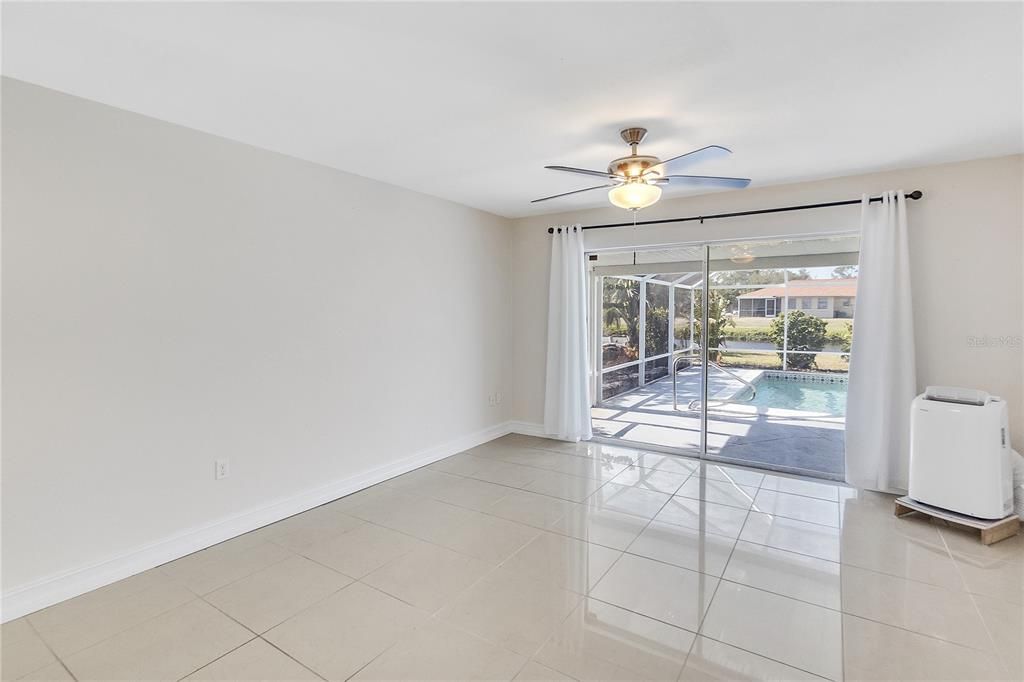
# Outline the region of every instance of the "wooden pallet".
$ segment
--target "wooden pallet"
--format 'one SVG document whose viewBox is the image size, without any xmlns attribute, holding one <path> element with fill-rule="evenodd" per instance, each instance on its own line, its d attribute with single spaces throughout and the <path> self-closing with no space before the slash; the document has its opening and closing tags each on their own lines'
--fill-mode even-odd
<svg viewBox="0 0 1024 682">
<path fill-rule="evenodd" d="M 895 515 L 901 517 L 915 512 L 943 520 L 956 525 L 979 530 L 982 544 L 989 545 L 1014 536 L 1018 533 L 1021 524 L 1019 516 L 1011 515 L 999 520 L 984 520 L 931 506 L 904 496 L 895 500 Z"/>
</svg>

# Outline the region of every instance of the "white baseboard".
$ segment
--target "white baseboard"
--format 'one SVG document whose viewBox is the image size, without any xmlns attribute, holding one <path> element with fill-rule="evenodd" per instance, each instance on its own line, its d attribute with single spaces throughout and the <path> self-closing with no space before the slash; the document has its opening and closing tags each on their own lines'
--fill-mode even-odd
<svg viewBox="0 0 1024 682">
<path fill-rule="evenodd" d="M 511 433 L 540 437 L 550 437 L 545 434 L 545 430 L 543 424 L 521 421 L 507 421 L 508 431 Z"/>
<path fill-rule="evenodd" d="M 5 622 L 128 577 L 352 493 L 494 439 L 512 432 L 534 434 L 520 429 L 533 429 L 536 425 L 518 422 L 505 422 L 419 452 L 383 466 L 273 502 L 123 553 L 102 561 L 48 576 L 4 592 L 0 600 L 0 622 Z"/>
</svg>

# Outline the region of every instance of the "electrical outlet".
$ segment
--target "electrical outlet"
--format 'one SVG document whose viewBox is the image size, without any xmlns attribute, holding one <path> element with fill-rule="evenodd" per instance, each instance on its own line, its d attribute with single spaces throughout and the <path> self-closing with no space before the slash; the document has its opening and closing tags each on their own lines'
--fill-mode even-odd
<svg viewBox="0 0 1024 682">
<path fill-rule="evenodd" d="M 495 403 L 496 405 L 501 403 L 502 401 L 502 395 L 500 392 L 496 392 L 498 393 L 495 393 Z"/>
<path fill-rule="evenodd" d="M 215 462 L 215 479 L 219 480 L 229 476 L 230 472 L 229 460 L 225 459 L 217 459 Z"/>
</svg>

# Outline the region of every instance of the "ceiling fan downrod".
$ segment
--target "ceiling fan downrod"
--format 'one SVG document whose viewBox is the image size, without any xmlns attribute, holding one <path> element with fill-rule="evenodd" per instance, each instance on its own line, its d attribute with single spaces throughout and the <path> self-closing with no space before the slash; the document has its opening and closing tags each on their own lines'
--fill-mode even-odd
<svg viewBox="0 0 1024 682">
<path fill-rule="evenodd" d="M 633 156 L 637 156 L 637 147 L 645 138 L 648 132 L 646 128 L 638 127 L 631 127 L 620 130 L 620 135 L 625 142 L 631 146 Z"/>
</svg>

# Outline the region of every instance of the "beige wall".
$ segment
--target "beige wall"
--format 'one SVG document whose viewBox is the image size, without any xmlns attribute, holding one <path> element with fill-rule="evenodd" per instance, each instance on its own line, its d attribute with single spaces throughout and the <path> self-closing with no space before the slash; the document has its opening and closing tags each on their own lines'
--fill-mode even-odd
<svg viewBox="0 0 1024 682">
<path fill-rule="evenodd" d="M 159 552 L 190 551 L 189 542 L 212 538 L 208 528 L 242 529 L 235 521 L 254 509 L 293 513 L 308 493 L 504 425 L 507 401 L 492 407 L 489 395 L 510 393 L 506 385 L 509 221 L 491 214 L 13 80 L 3 79 L 3 395 L 2 568 L 5 597 L 21 588 L 88 589 L 130 567 L 140 569 Z M 214 481 L 214 459 L 230 458 L 230 477 Z"/>
<path fill-rule="evenodd" d="M 1022 191 L 1024 156 L 1014 156 L 714 194 L 664 201 L 641 213 L 641 220 L 696 215 L 853 198 L 890 189 L 923 190 L 925 198 L 908 206 L 911 243 L 919 385 L 946 384 L 985 389 L 1010 401 L 1013 440 L 1024 446 L 1024 371 L 1020 341 L 1024 331 Z M 629 213 L 612 207 L 515 220 L 512 247 L 512 375 L 515 379 L 511 418 L 530 423 L 542 422 L 548 273 L 548 225 L 621 222 L 629 219 Z M 858 206 L 658 226 L 587 231 L 587 247 L 595 249 L 727 239 L 811 234 L 859 228 Z"/>
</svg>

